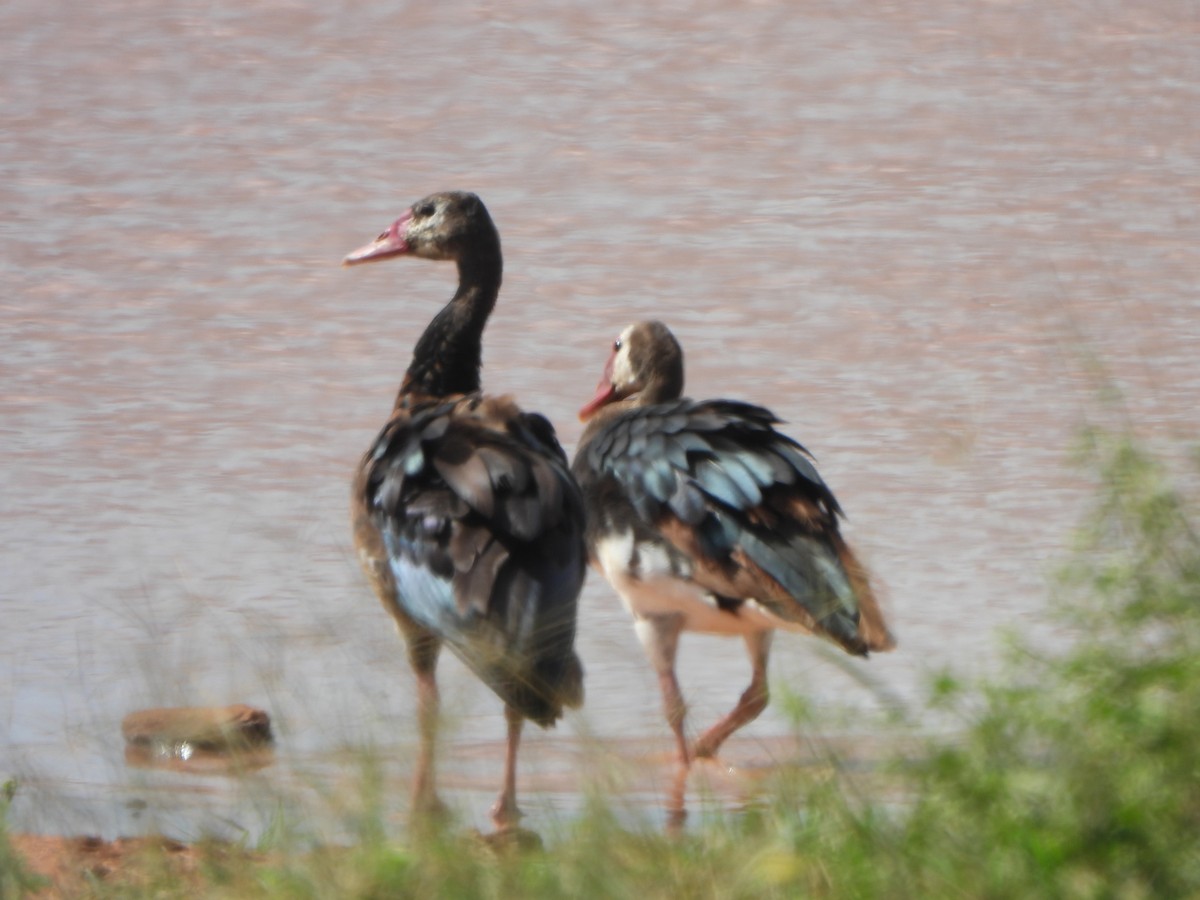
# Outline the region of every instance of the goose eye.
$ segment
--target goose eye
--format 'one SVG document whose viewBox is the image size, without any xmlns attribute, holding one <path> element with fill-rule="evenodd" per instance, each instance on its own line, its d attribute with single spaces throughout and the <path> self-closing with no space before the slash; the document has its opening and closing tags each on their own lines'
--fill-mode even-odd
<svg viewBox="0 0 1200 900">
<path fill-rule="evenodd" d="M 414 210 L 415 216 L 419 218 L 425 218 L 433 215 L 434 211 L 434 208 L 432 204 L 422 204 Z"/>
<path fill-rule="evenodd" d="M 622 341 L 618 338 L 613 342 L 613 349 L 615 353 L 620 350 L 622 346 Z"/>
</svg>

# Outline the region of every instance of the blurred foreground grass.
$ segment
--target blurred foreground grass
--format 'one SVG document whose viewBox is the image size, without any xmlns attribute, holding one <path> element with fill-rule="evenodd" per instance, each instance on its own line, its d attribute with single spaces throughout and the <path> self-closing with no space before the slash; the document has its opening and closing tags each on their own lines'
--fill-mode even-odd
<svg viewBox="0 0 1200 900">
<path fill-rule="evenodd" d="M 964 685 L 945 675 L 932 686 L 930 704 L 960 717 L 963 730 L 892 766 L 886 799 L 839 767 L 781 772 L 752 810 L 712 816 L 677 837 L 620 822 L 607 800 L 593 797 L 583 815 L 546 835 L 542 848 L 500 848 L 460 833 L 412 834 L 403 845 L 391 842 L 369 801 L 353 846 L 315 849 L 290 840 L 286 821 L 252 853 L 231 852 L 228 846 L 198 847 L 198 863 L 185 878 L 152 852 L 134 875 L 82 881 L 85 896 L 346 897 L 979 897 L 1200 897 L 1200 550 L 1192 507 L 1156 462 L 1128 440 L 1097 434 L 1088 437 L 1088 455 L 1100 478 L 1096 507 L 1065 570 L 1055 604 L 1079 638 L 1059 653 L 1014 638 L 1003 675 L 984 685 Z M 0 898 L 17 897 L 38 886 L 0 830 Z"/>
</svg>

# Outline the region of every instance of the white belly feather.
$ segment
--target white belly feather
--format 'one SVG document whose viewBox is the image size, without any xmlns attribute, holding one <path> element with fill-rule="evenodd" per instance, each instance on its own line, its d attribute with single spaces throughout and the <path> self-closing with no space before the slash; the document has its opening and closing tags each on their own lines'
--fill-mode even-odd
<svg viewBox="0 0 1200 900">
<path fill-rule="evenodd" d="M 692 582 L 687 560 L 676 559 L 674 565 L 665 547 L 647 543 L 635 544 L 633 532 L 625 532 L 606 537 L 597 543 L 596 551 L 597 560 L 607 579 L 617 592 L 630 613 L 637 619 L 676 614 L 684 616 L 684 630 L 713 634 L 738 635 L 774 629 L 811 633 L 805 626 L 778 617 L 751 598 L 734 609 L 722 609 L 713 594 Z"/>
</svg>

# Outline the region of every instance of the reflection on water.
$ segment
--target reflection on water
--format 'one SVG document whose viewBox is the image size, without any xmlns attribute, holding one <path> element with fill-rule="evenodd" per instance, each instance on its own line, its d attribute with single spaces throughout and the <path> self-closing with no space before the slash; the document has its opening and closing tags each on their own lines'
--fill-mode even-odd
<svg viewBox="0 0 1200 900">
<path fill-rule="evenodd" d="M 1054 643 L 1070 631 L 1045 619 L 1046 579 L 1088 494 L 1067 453 L 1076 426 L 1101 418 L 1092 363 L 1099 360 L 1147 437 L 1165 443 L 1194 431 L 1200 186 L 1193 120 L 1200 90 L 1200 34 L 1186 7 L 1162 1 L 1117 8 L 1090 4 L 754 5 L 714 2 L 697 7 L 430 7 L 106 3 L 62 10 L 16 0 L 0 9 L 3 67 L 0 409 L 4 628 L 0 629 L 0 770 L 25 779 L 12 815 L 16 827 L 115 834 L 146 822 L 145 801 L 173 831 L 262 827 L 249 795 L 284 782 L 326 797 L 356 768 L 342 749 L 375 746 L 400 786 L 413 745 L 411 675 L 351 556 L 346 518 L 348 473 L 386 414 L 414 338 L 452 288 L 452 270 L 395 263 L 350 279 L 336 266 L 345 248 L 431 190 L 458 186 L 482 193 L 504 235 L 507 282 L 486 338 L 485 383 L 549 414 L 569 445 L 610 339 L 627 321 L 652 315 L 669 323 L 688 351 L 690 392 L 768 402 L 813 451 L 850 516 L 848 531 L 884 585 L 902 645 L 864 670 L 917 710 L 925 674 L 946 664 L 971 675 L 994 666 L 997 628 L 1014 628 Z M 615 599 L 593 578 L 584 595 L 579 647 L 588 671 L 588 707 L 551 737 L 529 733 L 522 794 L 533 817 L 580 803 L 578 777 L 537 784 L 561 740 L 589 756 L 620 739 L 669 748 L 650 671 Z M 278 725 L 278 763 L 236 788 L 124 768 L 117 723 L 133 707 L 241 702 L 267 707 Z M 452 659 L 445 662 L 447 778 L 496 784 L 504 722 L 497 704 Z M 859 735 L 873 732 L 877 699 L 800 638 L 780 639 L 771 670 L 776 688 L 800 691 L 819 709 L 849 707 Z M 698 729 L 732 705 L 748 675 L 737 643 L 688 636 L 680 669 Z M 725 749 L 732 764 L 770 759 L 762 747 L 791 729 L 777 705 Z M 652 810 L 664 795 L 659 783 L 643 795 Z M 388 805 L 401 817 L 404 789 Z"/>
</svg>

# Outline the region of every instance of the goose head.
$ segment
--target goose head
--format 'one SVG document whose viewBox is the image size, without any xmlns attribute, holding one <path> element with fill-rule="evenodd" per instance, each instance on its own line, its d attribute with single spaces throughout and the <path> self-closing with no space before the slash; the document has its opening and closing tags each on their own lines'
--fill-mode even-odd
<svg viewBox="0 0 1200 900">
<path fill-rule="evenodd" d="M 678 399 L 682 394 L 684 382 L 683 351 L 671 331 L 660 321 L 642 321 L 627 326 L 615 341 L 593 398 L 579 411 L 581 421 L 587 421 L 603 407 L 619 402 L 627 406 L 644 406 Z"/>
<path fill-rule="evenodd" d="M 474 193 L 454 191 L 436 193 L 416 202 L 373 241 L 353 251 L 344 258 L 343 265 L 354 265 L 407 255 L 428 259 L 461 261 L 467 254 L 499 249 L 498 233 L 482 201 Z"/>
</svg>

